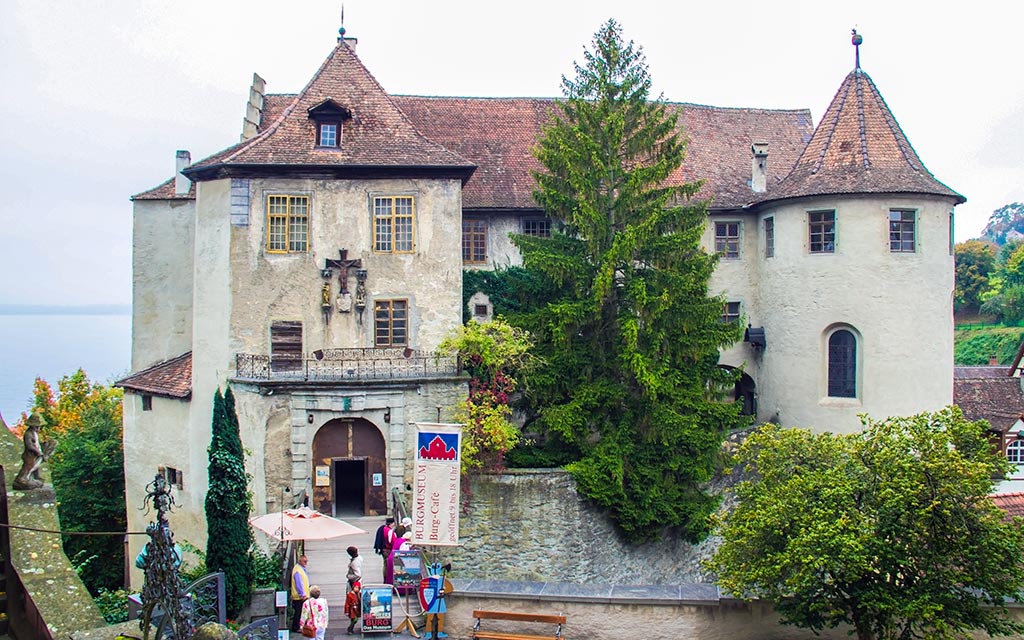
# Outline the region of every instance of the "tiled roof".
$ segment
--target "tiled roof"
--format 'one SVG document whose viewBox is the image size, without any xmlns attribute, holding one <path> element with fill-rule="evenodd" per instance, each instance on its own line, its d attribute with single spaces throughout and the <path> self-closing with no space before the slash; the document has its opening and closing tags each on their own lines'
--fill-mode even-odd
<svg viewBox="0 0 1024 640">
<path fill-rule="evenodd" d="M 531 173 L 543 169 L 531 151 L 555 107 L 554 99 L 532 98 L 479 98 L 392 96 L 393 100 L 424 135 L 476 163 L 478 169 L 463 188 L 463 208 L 536 208 L 532 193 L 536 184 Z M 702 179 L 706 181 L 698 197 L 713 199 L 712 208 L 733 208 L 742 206 L 751 200 L 751 143 L 767 142 L 769 146 L 769 168 L 784 176 L 792 166 L 812 132 L 811 114 L 806 110 L 735 109 L 672 102 L 667 107 L 678 112 L 682 134 L 689 139 L 686 158 L 680 171 L 669 180 L 675 184 Z"/>
<path fill-rule="evenodd" d="M 862 193 L 899 193 L 930 194 L 953 197 L 960 204 L 965 198 L 934 178 L 920 160 L 869 76 L 858 68 L 846 77 L 792 171 L 778 185 L 770 186 L 762 201 L 805 196 Z"/>
<path fill-rule="evenodd" d="M 992 501 L 1010 517 L 1024 517 L 1024 493 L 1006 493 L 1004 494 L 997 494 L 991 496 Z"/>
<path fill-rule="evenodd" d="M 994 430 L 1005 433 L 1019 419 L 1024 416 L 1024 395 L 1018 378 L 1000 377 L 998 378 L 954 378 L 953 402 L 960 407 L 965 417 L 970 420 L 987 420 Z"/>
<path fill-rule="evenodd" d="M 180 356 L 157 364 L 142 371 L 130 375 L 114 383 L 115 386 L 141 393 L 183 399 L 191 397 L 192 367 L 192 353 L 188 352 Z"/>
<path fill-rule="evenodd" d="M 184 195 L 177 195 L 175 187 L 175 178 L 171 178 L 153 189 L 132 196 L 130 200 L 172 200 L 176 199 L 191 200 L 195 200 L 195 186 L 191 181 L 188 193 Z"/>
<path fill-rule="evenodd" d="M 981 365 L 983 366 L 954 366 L 954 378 L 999 378 L 1008 377 L 1010 373 L 1010 368 L 1005 366 Z"/>
<path fill-rule="evenodd" d="M 434 169 L 447 169 L 467 175 L 474 169 L 472 163 L 420 134 L 364 66 L 346 43 L 339 42 L 309 83 L 278 115 L 254 137 L 192 165 L 185 173 L 194 178 L 219 177 L 219 172 L 234 167 L 280 166 L 334 168 L 426 167 Z M 343 123 L 340 145 L 336 148 L 318 148 L 315 143 L 315 126 L 307 111 L 329 99 L 350 111 L 353 116 Z"/>
</svg>

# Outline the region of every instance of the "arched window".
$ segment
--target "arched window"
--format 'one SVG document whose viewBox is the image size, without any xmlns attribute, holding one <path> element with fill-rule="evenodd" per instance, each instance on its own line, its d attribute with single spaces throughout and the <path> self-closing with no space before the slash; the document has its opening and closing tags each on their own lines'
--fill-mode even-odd
<svg viewBox="0 0 1024 640">
<path fill-rule="evenodd" d="M 1014 440 L 1007 445 L 1006 450 L 1006 457 L 1008 462 L 1015 464 L 1020 464 L 1024 463 L 1024 441 L 1020 440 Z"/>
<path fill-rule="evenodd" d="M 828 342 L 828 397 L 844 397 L 851 398 L 856 397 L 856 339 L 853 333 L 841 328 L 830 336 Z"/>
</svg>

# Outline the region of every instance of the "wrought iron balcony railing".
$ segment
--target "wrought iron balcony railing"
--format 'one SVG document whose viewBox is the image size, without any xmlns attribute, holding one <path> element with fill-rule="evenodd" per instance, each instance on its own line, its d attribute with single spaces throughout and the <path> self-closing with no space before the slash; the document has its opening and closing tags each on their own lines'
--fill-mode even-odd
<svg viewBox="0 0 1024 640">
<path fill-rule="evenodd" d="M 457 375 L 459 371 L 457 358 L 433 352 L 424 352 L 400 348 L 347 348 L 319 350 L 307 355 L 278 355 L 236 354 L 236 377 L 241 380 L 266 381 L 327 381 L 390 380 L 414 379 Z"/>
</svg>

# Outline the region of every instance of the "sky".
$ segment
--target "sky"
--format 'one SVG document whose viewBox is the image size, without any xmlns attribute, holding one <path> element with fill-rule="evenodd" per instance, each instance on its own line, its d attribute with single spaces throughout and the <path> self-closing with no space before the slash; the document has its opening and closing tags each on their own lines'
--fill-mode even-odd
<svg viewBox="0 0 1024 640">
<path fill-rule="evenodd" d="M 956 241 L 977 237 L 993 210 L 1024 199 L 1024 88 L 1019 28 L 1024 22 L 1024 2 L 949 3 L 909 1 L 809 2 L 787 0 L 711 2 L 520 0 L 511 4 L 473 0 L 349 0 L 343 4 L 347 36 L 358 38 L 357 54 L 386 90 L 395 94 L 470 96 L 559 97 L 561 76 L 570 75 L 598 28 L 611 17 L 622 25 L 624 37 L 643 47 L 656 94 L 670 101 L 729 107 L 808 108 L 816 124 L 855 61 L 849 30 L 862 34 L 861 67 L 870 75 L 924 163 L 938 179 L 968 198 L 956 211 Z M 335 45 L 342 7 L 338 0 L 210 0 L 73 2 L 69 0 L 2 0 L 0 10 L 0 304 L 129 304 L 131 299 L 131 197 L 172 177 L 176 149 L 188 149 L 195 161 L 237 142 L 253 72 L 265 77 L 269 94 L 299 92 Z"/>
</svg>

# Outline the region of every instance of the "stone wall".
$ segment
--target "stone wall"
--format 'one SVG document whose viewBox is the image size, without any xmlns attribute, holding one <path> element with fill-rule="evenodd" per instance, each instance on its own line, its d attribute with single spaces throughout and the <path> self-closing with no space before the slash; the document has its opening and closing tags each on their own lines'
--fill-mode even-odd
<svg viewBox="0 0 1024 640">
<path fill-rule="evenodd" d="M 714 551 L 714 538 L 695 546 L 671 536 L 637 545 L 626 542 L 603 512 L 588 504 L 577 494 L 572 477 L 563 470 L 511 470 L 502 474 L 477 476 L 472 479 L 463 503 L 469 505 L 460 518 L 460 548 L 452 551 L 453 576 L 460 578 L 561 582 L 653 585 L 708 582 L 710 577 L 700 564 Z"/>
<path fill-rule="evenodd" d="M 563 637 L 572 639 L 609 640 L 624 638 L 641 638 L 649 640 L 809 640 L 816 638 L 843 640 L 850 638 L 851 629 L 847 627 L 822 631 L 820 635 L 807 630 L 781 624 L 777 615 L 769 604 L 757 601 L 747 602 L 721 598 L 714 585 L 672 585 L 640 587 L 621 587 L 609 585 L 573 585 L 561 583 L 508 583 L 478 580 L 455 580 L 447 604 L 446 629 L 452 638 L 468 638 L 474 622 L 473 609 L 567 615 L 567 621 L 562 630 Z M 535 623 L 521 624 L 486 621 L 480 625 L 484 629 L 541 634 L 554 631 L 554 626 Z M 1024 619 L 1024 608 L 1013 608 L 1010 616 L 1019 621 Z M 964 636 L 977 639 L 990 637 L 982 632 Z M 1024 635 L 1002 636 L 1018 640 Z"/>
</svg>

